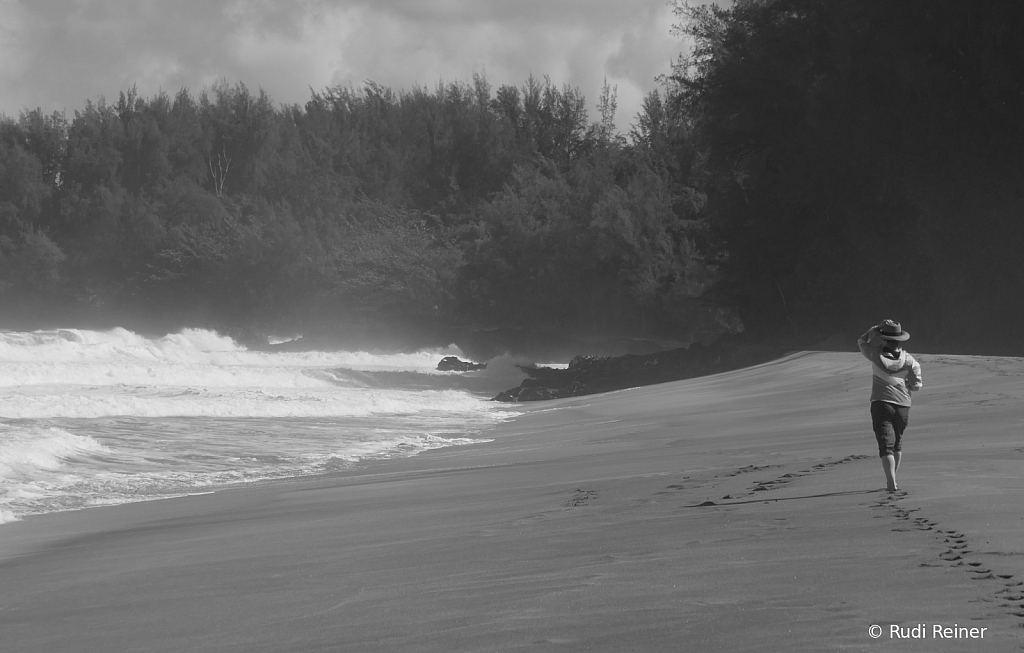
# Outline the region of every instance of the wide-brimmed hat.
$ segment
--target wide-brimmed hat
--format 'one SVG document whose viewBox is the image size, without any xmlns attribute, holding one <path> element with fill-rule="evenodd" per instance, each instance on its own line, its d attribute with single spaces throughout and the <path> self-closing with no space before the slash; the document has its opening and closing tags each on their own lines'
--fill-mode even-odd
<svg viewBox="0 0 1024 653">
<path fill-rule="evenodd" d="M 904 331 L 899 323 L 892 320 L 884 320 L 878 327 L 879 334 L 883 339 L 897 341 L 907 341 L 910 337 L 909 332 Z"/>
</svg>

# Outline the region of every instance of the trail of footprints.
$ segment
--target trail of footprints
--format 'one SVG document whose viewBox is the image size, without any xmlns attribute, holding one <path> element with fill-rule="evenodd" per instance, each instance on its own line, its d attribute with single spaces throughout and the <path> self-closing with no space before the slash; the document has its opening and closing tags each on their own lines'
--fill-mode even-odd
<svg viewBox="0 0 1024 653">
<path fill-rule="evenodd" d="M 917 509 L 905 509 L 897 502 L 908 494 L 904 491 L 896 491 L 881 498 L 873 507 L 887 509 L 899 520 L 907 524 L 893 528 L 893 531 L 931 531 L 949 547 L 938 556 L 944 563 L 920 563 L 922 567 L 938 567 L 947 564 L 954 567 L 962 567 L 972 580 L 1001 584 L 1001 588 L 981 600 L 996 603 L 1010 615 L 1019 619 L 1018 626 L 1024 629 L 1024 582 L 1013 575 L 997 573 L 984 562 L 969 559 L 973 552 L 965 535 L 957 531 L 937 529 L 938 523 L 925 518 L 911 516 Z M 782 475 L 772 480 L 757 482 L 744 496 L 750 496 L 756 493 L 776 489 L 800 477 L 815 473 L 837 465 L 873 457 L 869 455 L 852 455 L 841 459 L 817 464 L 808 469 Z M 775 467 L 749 465 L 727 475 L 731 477 Z M 684 484 L 668 485 L 669 490 L 688 489 Z M 716 506 L 714 501 L 705 501 L 701 506 Z M 736 499 L 741 497 L 726 494 L 722 499 Z"/>
<path fill-rule="evenodd" d="M 840 459 L 816 464 L 809 469 L 784 474 L 774 479 L 765 481 L 758 481 L 746 495 L 725 495 L 721 499 L 735 499 L 744 496 L 750 496 L 754 493 L 774 490 L 798 478 L 825 470 L 834 466 L 870 457 L 866 455 L 853 455 Z M 775 466 L 757 466 L 751 465 L 740 469 L 733 473 L 725 476 L 730 477 L 746 473 L 768 469 Z"/>
<path fill-rule="evenodd" d="M 995 571 L 986 563 L 971 559 L 972 550 L 967 538 L 963 533 L 953 530 L 943 530 L 938 528 L 938 523 L 925 518 L 911 516 L 917 509 L 905 509 L 897 503 L 908 493 L 900 491 L 882 498 L 872 506 L 877 508 L 888 509 L 899 521 L 907 522 L 905 526 L 895 527 L 893 531 L 910 531 L 915 530 L 930 531 L 948 547 L 937 556 L 947 565 L 954 567 L 962 567 L 970 579 L 998 583 L 1002 587 L 980 601 L 996 603 L 1009 614 L 1019 619 L 1018 626 L 1024 629 L 1024 581 L 1015 578 L 1014 574 L 1002 574 Z M 940 567 L 946 565 L 931 563 L 921 563 L 921 567 Z"/>
<path fill-rule="evenodd" d="M 752 496 L 754 493 L 774 490 L 800 477 L 816 473 L 834 466 L 847 463 L 852 461 L 872 457 L 867 455 L 851 455 L 841 459 L 816 464 L 809 469 L 784 474 L 774 479 L 766 481 L 758 481 L 748 492 L 740 494 L 726 494 L 720 499 L 731 500 Z M 728 478 L 773 468 L 780 465 L 749 465 L 738 469 L 728 474 L 724 474 L 718 478 Z M 699 487 L 705 483 L 692 481 L 688 483 L 679 483 L 666 486 L 666 490 L 677 491 Z M 706 501 L 698 507 L 721 505 L 711 501 Z M 685 481 L 690 477 L 683 477 Z M 658 494 L 667 494 L 665 491 Z"/>
<path fill-rule="evenodd" d="M 785 474 L 775 479 L 767 481 L 760 481 L 751 490 L 752 493 L 773 490 L 792 481 L 797 478 L 825 470 L 831 467 L 870 457 L 866 455 L 852 455 L 841 459 L 816 464 L 809 469 L 799 471 Z"/>
</svg>

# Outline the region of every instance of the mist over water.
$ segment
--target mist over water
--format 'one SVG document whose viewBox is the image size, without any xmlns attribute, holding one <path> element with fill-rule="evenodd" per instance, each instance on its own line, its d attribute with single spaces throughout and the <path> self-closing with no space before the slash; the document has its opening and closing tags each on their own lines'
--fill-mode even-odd
<svg viewBox="0 0 1024 653">
<path fill-rule="evenodd" d="M 429 449 L 471 443 L 510 413 L 488 399 L 497 392 L 520 382 L 522 374 L 511 360 L 496 360 L 484 371 L 461 374 L 434 371 L 441 356 L 461 354 L 454 348 L 405 354 L 357 352 L 256 352 L 212 331 L 189 329 L 160 338 L 148 338 L 124 329 L 100 331 L 64 330 L 0 333 L 0 523 L 33 514 L 187 494 L 240 483 L 325 473 L 371 459 L 410 455 Z"/>
</svg>

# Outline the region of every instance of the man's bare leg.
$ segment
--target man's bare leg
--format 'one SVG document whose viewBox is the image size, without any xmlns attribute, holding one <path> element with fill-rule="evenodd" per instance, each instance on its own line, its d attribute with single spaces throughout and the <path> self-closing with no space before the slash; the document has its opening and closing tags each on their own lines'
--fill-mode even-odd
<svg viewBox="0 0 1024 653">
<path fill-rule="evenodd" d="M 901 452 L 894 452 L 894 472 L 898 471 L 901 461 Z"/>
<path fill-rule="evenodd" d="M 895 475 L 896 467 L 896 457 L 890 454 L 881 457 L 882 464 L 884 473 L 886 478 L 887 488 L 890 491 L 894 491 L 898 489 L 896 483 Z"/>
</svg>

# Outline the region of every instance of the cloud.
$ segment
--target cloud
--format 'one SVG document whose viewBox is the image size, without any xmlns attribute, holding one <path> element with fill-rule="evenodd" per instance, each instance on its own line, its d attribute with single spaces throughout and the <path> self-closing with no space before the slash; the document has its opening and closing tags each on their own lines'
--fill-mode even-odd
<svg viewBox="0 0 1024 653">
<path fill-rule="evenodd" d="M 656 86 L 655 77 L 666 72 L 683 43 L 668 33 L 674 18 L 663 0 L 228 0 L 0 0 L 0 112 L 15 117 L 22 109 L 66 110 L 70 116 L 89 99 L 113 98 L 134 85 L 142 96 L 188 88 L 195 92 L 221 78 L 265 89 L 278 103 L 304 103 L 311 89 L 373 81 L 397 90 L 419 85 L 431 88 L 440 81 L 469 81 L 474 73 L 485 73 L 492 85 L 521 85 L 530 74 L 577 87 L 586 95 L 592 116 L 603 79 L 619 88 L 619 129 L 628 129 L 644 95 Z"/>
</svg>

